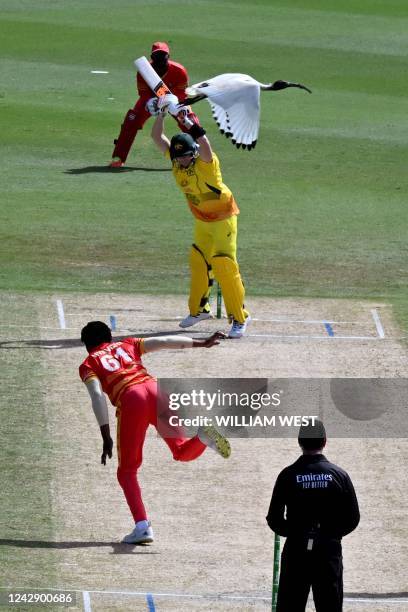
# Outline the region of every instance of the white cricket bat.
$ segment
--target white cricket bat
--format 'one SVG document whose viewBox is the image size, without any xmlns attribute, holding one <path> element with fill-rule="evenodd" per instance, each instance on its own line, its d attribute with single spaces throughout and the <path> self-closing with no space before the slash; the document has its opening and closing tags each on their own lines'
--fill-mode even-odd
<svg viewBox="0 0 408 612">
<path fill-rule="evenodd" d="M 149 86 L 154 94 L 158 97 L 168 94 L 172 93 L 159 76 L 145 56 L 142 56 L 134 61 L 134 64 L 141 75 L 145 81 Z"/>
<path fill-rule="evenodd" d="M 145 56 L 142 56 L 134 61 L 134 64 L 139 72 L 154 94 L 159 97 L 172 93 L 167 86 L 159 76 Z M 184 114 L 179 119 L 188 129 L 194 124 Z"/>
</svg>

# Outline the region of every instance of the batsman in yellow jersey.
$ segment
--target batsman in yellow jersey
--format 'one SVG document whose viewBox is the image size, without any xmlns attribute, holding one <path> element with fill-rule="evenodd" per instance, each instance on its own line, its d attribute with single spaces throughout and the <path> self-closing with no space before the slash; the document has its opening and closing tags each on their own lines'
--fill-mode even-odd
<svg viewBox="0 0 408 612">
<path fill-rule="evenodd" d="M 174 178 L 185 195 L 191 211 L 195 218 L 194 239 L 190 253 L 191 282 L 190 286 L 189 309 L 190 314 L 180 322 L 180 327 L 186 328 L 211 317 L 209 297 L 214 277 L 220 285 L 227 313 L 233 322 L 228 337 L 239 338 L 244 335 L 250 316 L 244 305 L 245 292 L 236 256 L 237 246 L 237 217 L 239 209 L 230 190 L 223 182 L 218 158 L 212 149 L 204 129 L 198 125 L 193 125 L 189 133 L 178 133 L 170 141 L 164 133 L 164 113 L 157 116 L 152 129 L 152 137 L 156 145 L 171 161 Z"/>
</svg>

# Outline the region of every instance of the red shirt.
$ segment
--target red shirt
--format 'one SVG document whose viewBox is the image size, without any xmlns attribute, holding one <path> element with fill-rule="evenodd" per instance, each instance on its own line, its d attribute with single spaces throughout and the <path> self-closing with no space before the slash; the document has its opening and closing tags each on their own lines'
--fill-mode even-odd
<svg viewBox="0 0 408 612">
<path fill-rule="evenodd" d="M 161 77 L 163 81 L 174 95 L 176 95 L 181 102 L 186 98 L 186 94 L 185 90 L 188 85 L 188 74 L 186 69 L 180 64 L 169 60 L 167 72 Z M 138 72 L 136 77 L 138 91 L 141 98 L 147 102 L 154 94 Z"/>
<path fill-rule="evenodd" d="M 118 406 L 122 394 L 128 387 L 153 379 L 148 373 L 142 364 L 141 357 L 144 351 L 143 344 L 143 339 L 130 337 L 118 342 L 104 343 L 95 348 L 82 363 L 79 368 L 79 375 L 83 382 L 93 377 L 97 377 L 100 381 L 103 390 L 109 397 L 112 404 Z"/>
</svg>

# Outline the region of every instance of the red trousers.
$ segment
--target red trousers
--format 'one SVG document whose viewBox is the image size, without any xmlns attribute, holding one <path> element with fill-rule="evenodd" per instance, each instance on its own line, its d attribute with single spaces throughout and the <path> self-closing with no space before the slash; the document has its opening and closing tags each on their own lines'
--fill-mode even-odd
<svg viewBox="0 0 408 612">
<path fill-rule="evenodd" d="M 134 385 L 124 392 L 120 400 L 120 406 L 117 410 L 117 439 L 118 461 L 117 478 L 122 488 L 135 522 L 147 519 L 146 511 L 142 500 L 141 491 L 137 478 L 137 471 L 142 464 L 144 440 L 148 426 L 153 424 L 157 429 L 157 382 L 152 379 L 144 383 Z M 196 437 L 188 439 L 181 437 L 163 438 L 173 454 L 173 458 L 178 461 L 190 461 L 199 457 L 207 447 Z"/>
<path fill-rule="evenodd" d="M 139 98 L 136 103 L 133 109 L 130 109 L 127 113 L 122 124 L 120 133 L 118 137 L 115 141 L 115 147 L 112 154 L 112 157 L 119 157 L 125 163 L 137 133 L 137 131 L 142 129 L 145 123 L 150 117 L 150 112 L 146 111 L 145 106 L 149 98 Z M 193 113 L 189 113 L 188 118 L 195 123 L 199 124 L 198 117 Z M 188 131 L 183 124 L 179 123 L 179 128 L 186 133 Z"/>
</svg>

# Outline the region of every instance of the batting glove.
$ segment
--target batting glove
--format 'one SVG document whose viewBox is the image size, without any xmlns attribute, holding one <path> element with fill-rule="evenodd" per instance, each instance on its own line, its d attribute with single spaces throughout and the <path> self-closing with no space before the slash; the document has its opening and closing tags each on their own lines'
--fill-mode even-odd
<svg viewBox="0 0 408 612">
<path fill-rule="evenodd" d="M 179 103 L 177 96 L 176 96 L 172 94 L 167 94 L 163 96 L 161 96 L 158 100 L 158 108 L 160 112 L 164 113 L 168 111 L 170 106 L 171 105 L 175 106 Z"/>
<path fill-rule="evenodd" d="M 168 111 L 172 116 L 177 117 L 181 120 L 188 115 L 189 111 L 189 108 L 180 104 L 170 104 L 168 108 Z"/>
</svg>

